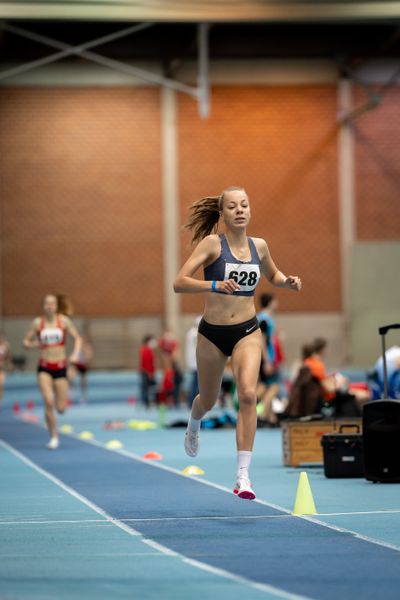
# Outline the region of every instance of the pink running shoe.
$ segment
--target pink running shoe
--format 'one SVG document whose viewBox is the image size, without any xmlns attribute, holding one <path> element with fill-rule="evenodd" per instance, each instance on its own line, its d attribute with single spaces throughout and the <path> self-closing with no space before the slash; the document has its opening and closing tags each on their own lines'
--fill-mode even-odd
<svg viewBox="0 0 400 600">
<path fill-rule="evenodd" d="M 250 480 L 243 478 L 239 478 L 236 486 L 233 491 L 240 499 L 254 500 L 256 497 L 255 493 L 252 488 Z"/>
</svg>

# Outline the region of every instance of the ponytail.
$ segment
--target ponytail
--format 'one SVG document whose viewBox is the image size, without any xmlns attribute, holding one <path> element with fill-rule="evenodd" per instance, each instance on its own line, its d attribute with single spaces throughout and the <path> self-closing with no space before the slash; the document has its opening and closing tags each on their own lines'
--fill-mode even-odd
<svg viewBox="0 0 400 600">
<path fill-rule="evenodd" d="M 205 237 L 218 230 L 218 225 L 223 205 L 224 196 L 226 192 L 244 190 L 244 188 L 240 186 L 232 186 L 225 189 L 220 196 L 211 196 L 205 197 L 193 203 L 189 208 L 190 214 L 188 222 L 185 226 L 185 229 L 189 229 L 193 234 L 192 239 L 192 244 L 200 241 Z"/>
<path fill-rule="evenodd" d="M 66 295 L 62 294 L 56 294 L 57 304 L 57 309 L 59 313 L 68 317 L 72 317 L 74 313 L 74 309 L 72 303 Z"/>
<path fill-rule="evenodd" d="M 222 196 L 209 196 L 195 202 L 189 207 L 190 214 L 188 222 L 184 227 L 192 232 L 192 243 L 198 242 L 208 235 L 217 230 L 219 220 L 222 201 Z"/>
</svg>

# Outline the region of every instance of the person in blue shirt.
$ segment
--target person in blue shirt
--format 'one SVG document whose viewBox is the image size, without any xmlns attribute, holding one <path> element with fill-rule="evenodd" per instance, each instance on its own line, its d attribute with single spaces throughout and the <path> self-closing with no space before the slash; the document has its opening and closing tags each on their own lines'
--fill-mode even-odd
<svg viewBox="0 0 400 600">
<path fill-rule="evenodd" d="M 262 334 L 263 340 L 262 359 L 260 367 L 259 390 L 259 394 L 263 406 L 263 410 L 259 415 L 261 420 L 273 425 L 277 424 L 277 418 L 272 406 L 273 400 L 279 392 L 280 382 L 279 371 L 276 364 L 276 349 L 275 345 L 276 327 L 274 319 L 274 314 L 278 306 L 278 300 L 273 294 L 263 293 L 259 299 L 261 309 L 257 316 Z"/>
<path fill-rule="evenodd" d="M 385 356 L 386 356 L 388 388 L 388 393 L 390 398 L 400 398 L 400 347 L 395 345 L 386 350 Z M 374 398 L 378 399 L 383 397 L 384 385 L 384 380 L 383 359 L 382 356 L 376 361 L 374 368 L 377 378 L 378 387 L 379 389 L 375 391 Z"/>
</svg>

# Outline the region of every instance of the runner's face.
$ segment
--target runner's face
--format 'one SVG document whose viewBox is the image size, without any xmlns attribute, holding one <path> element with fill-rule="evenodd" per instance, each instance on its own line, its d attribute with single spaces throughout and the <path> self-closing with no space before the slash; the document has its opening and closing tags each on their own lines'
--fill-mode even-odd
<svg viewBox="0 0 400 600">
<path fill-rule="evenodd" d="M 231 229 L 236 230 L 245 229 L 249 222 L 251 216 L 248 196 L 244 190 L 224 192 L 222 215 L 226 226 Z"/>
<path fill-rule="evenodd" d="M 49 295 L 44 298 L 43 307 L 44 313 L 49 317 L 54 317 L 57 312 L 57 301 L 56 297 L 52 295 Z"/>
</svg>

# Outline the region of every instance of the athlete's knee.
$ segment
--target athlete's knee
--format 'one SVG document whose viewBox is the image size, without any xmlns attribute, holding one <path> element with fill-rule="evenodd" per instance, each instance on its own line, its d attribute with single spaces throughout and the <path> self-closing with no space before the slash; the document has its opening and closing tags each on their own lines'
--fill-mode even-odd
<svg viewBox="0 0 400 600">
<path fill-rule="evenodd" d="M 54 407 L 53 403 L 49 402 L 46 402 L 45 405 L 45 414 L 48 415 L 52 415 L 53 413 Z"/>
<path fill-rule="evenodd" d="M 197 395 L 193 404 L 195 404 L 197 408 L 199 408 L 206 412 L 212 409 L 213 407 L 216 403 L 218 399 L 217 397 L 213 397 L 199 394 L 200 395 Z"/>
<path fill-rule="evenodd" d="M 247 387 L 238 390 L 238 396 L 240 407 L 245 408 L 250 408 L 255 406 L 257 401 L 256 387 Z"/>
</svg>

